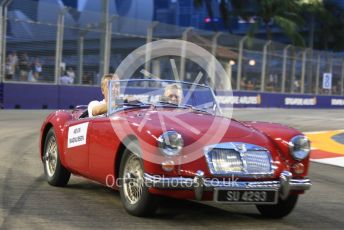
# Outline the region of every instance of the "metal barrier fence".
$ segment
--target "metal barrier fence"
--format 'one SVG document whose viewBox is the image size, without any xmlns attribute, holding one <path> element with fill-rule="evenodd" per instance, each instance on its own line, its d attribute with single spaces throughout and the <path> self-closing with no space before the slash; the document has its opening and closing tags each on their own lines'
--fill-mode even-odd
<svg viewBox="0 0 344 230">
<path fill-rule="evenodd" d="M 0 74 L 1 82 L 17 82 L 49 84 L 98 85 L 102 74 L 114 71 L 122 60 L 135 49 L 148 42 L 163 39 L 183 39 L 194 43 L 206 49 L 214 55 L 226 69 L 234 90 L 304 94 L 344 95 L 344 58 L 331 53 L 292 46 L 269 41 L 248 38 L 221 32 L 217 33 L 159 23 L 123 17 L 106 13 L 79 11 L 69 8 L 63 8 L 56 4 L 51 4 L 27 0 L 2 0 L 0 4 Z M 152 72 L 156 76 L 163 79 L 172 78 L 173 74 L 170 65 L 170 57 L 151 60 L 147 49 L 145 69 Z M 182 58 L 174 57 L 180 77 L 187 81 L 192 81 L 202 68 L 189 61 Z M 221 89 L 221 79 L 210 79 L 215 88 Z M 22 10 L 15 9 L 14 4 L 20 4 Z M 205 73 L 202 82 L 210 81 Z M 136 72 L 137 77 L 145 77 L 140 72 Z"/>
</svg>

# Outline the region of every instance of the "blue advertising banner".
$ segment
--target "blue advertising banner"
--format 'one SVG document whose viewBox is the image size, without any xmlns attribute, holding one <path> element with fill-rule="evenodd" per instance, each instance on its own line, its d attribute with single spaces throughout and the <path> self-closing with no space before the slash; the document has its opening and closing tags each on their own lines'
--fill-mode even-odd
<svg viewBox="0 0 344 230">
<path fill-rule="evenodd" d="M 227 107 L 232 105 L 234 107 L 257 107 L 270 108 L 268 107 L 277 108 L 344 108 L 344 96 L 338 96 L 316 95 L 294 94 L 267 93 L 253 92 L 237 91 L 233 91 L 233 97 L 228 96 L 228 93 L 224 92 L 218 92 L 217 99 L 221 107 Z"/>
<path fill-rule="evenodd" d="M 2 93 L 2 106 L 6 109 L 12 109 L 16 108 L 27 109 L 69 109 L 79 105 L 87 105 L 91 100 L 102 100 L 101 89 L 97 86 L 73 86 L 59 85 L 37 84 L 4 83 Z M 268 93 L 241 91 L 233 91 L 233 96 L 229 96 L 228 92 L 217 92 L 216 97 L 221 107 L 225 108 L 231 106 L 235 108 L 255 107 L 260 108 L 340 108 L 344 109 L 344 96 L 339 96 L 292 94 Z M 202 98 L 198 96 L 198 101 Z M 206 97 L 202 99 L 206 101 Z"/>
<path fill-rule="evenodd" d="M 0 109 L 4 108 L 3 101 L 3 84 L 1 81 L 0 86 Z"/>
</svg>

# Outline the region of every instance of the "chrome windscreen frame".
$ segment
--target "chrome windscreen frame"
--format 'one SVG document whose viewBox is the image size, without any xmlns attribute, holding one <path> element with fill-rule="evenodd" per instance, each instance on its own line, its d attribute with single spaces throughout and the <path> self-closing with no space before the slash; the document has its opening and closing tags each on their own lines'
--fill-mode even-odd
<svg viewBox="0 0 344 230">
<path fill-rule="evenodd" d="M 273 163 L 273 162 L 270 151 L 269 151 L 265 148 L 252 144 L 240 142 L 224 142 L 219 144 L 209 145 L 203 148 L 204 152 L 208 167 L 208 168 L 210 172 L 213 176 L 225 177 L 232 176 L 230 177 L 252 178 L 266 178 L 273 177 L 276 169 L 277 168 Z M 269 172 L 259 173 L 237 172 L 220 173 L 216 171 L 213 165 L 210 154 L 212 149 L 220 149 L 233 150 L 237 151 L 240 155 L 244 165 L 246 164 L 242 156 L 246 151 L 266 151 L 269 159 L 270 165 L 270 170 Z"/>
</svg>

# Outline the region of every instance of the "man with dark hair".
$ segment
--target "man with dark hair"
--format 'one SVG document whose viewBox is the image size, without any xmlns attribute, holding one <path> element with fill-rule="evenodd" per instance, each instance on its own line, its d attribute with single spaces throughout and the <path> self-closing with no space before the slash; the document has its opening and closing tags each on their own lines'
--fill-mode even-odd
<svg viewBox="0 0 344 230">
<path fill-rule="evenodd" d="M 101 82 L 101 89 L 104 99 L 101 101 L 91 101 L 88 106 L 88 113 L 89 117 L 92 117 L 105 114 L 106 112 L 107 114 L 108 100 L 108 82 L 111 80 L 119 80 L 119 77 L 116 75 L 110 74 L 106 74 L 102 77 Z"/>
</svg>

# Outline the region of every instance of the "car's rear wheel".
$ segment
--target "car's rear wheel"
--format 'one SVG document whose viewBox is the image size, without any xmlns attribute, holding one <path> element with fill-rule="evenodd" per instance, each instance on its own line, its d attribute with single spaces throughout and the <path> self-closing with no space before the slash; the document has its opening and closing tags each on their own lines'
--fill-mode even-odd
<svg viewBox="0 0 344 230">
<path fill-rule="evenodd" d="M 144 169 L 142 160 L 140 156 L 136 151 L 134 152 L 128 149 L 124 152 L 124 156 L 122 158 L 120 166 L 120 194 L 121 200 L 127 212 L 133 215 L 138 216 L 149 216 L 153 214 L 156 210 L 158 206 L 158 198 L 155 196 L 149 193 L 148 188 L 144 182 Z"/>
<path fill-rule="evenodd" d="M 282 218 L 288 215 L 293 210 L 296 205 L 298 199 L 298 195 L 290 195 L 284 200 L 280 198 L 279 197 L 278 203 L 274 205 L 256 205 L 256 206 L 258 210 L 264 217 L 271 218 Z"/>
<path fill-rule="evenodd" d="M 57 144 L 55 132 L 54 131 L 52 127 L 48 132 L 45 138 L 44 149 L 43 161 L 45 176 L 47 181 L 50 185 L 57 186 L 65 186 L 68 182 L 70 178 L 70 172 L 61 164 L 60 157 Z"/>
</svg>

